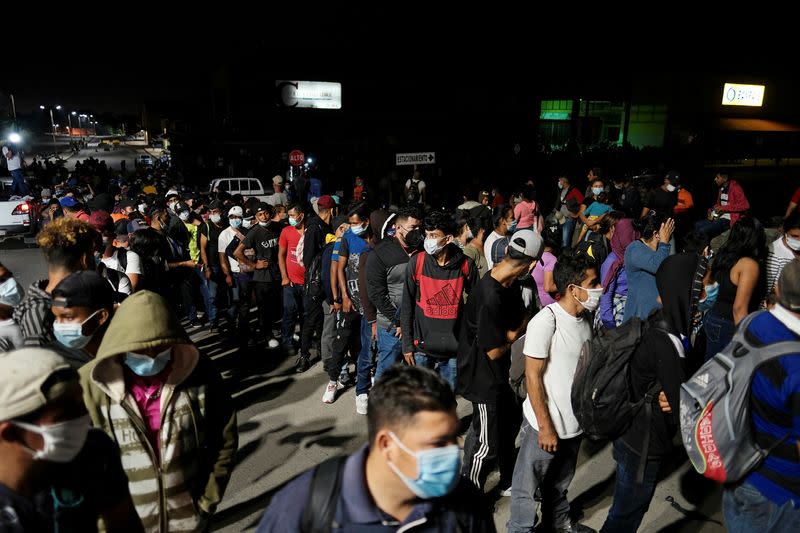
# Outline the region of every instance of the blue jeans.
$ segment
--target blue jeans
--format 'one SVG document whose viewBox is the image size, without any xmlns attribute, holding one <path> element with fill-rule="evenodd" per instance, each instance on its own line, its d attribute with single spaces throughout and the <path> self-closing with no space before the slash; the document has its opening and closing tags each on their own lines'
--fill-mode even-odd
<svg viewBox="0 0 800 533">
<path fill-rule="evenodd" d="M 743 483 L 733 488 L 725 488 L 723 495 L 723 516 L 728 533 L 783 533 L 800 529 L 800 508 L 795 508 L 791 501 L 779 506 L 765 498 L 758 489 L 747 483 Z"/>
<path fill-rule="evenodd" d="M 361 346 L 356 365 L 357 374 L 356 385 L 356 395 L 367 394 L 371 386 L 372 352 L 371 354 L 372 339 L 371 326 L 365 316 L 362 316 L 360 330 Z"/>
<path fill-rule="evenodd" d="M 637 483 L 637 473 L 641 457 L 621 441 L 617 439 L 613 444 L 613 457 L 617 461 L 615 485 L 613 502 L 600 533 L 634 533 L 638 530 L 643 518 L 649 507 L 657 484 L 660 461 L 652 459 L 647 460 L 645 467 L 643 480 L 641 484 Z"/>
<path fill-rule="evenodd" d="M 11 170 L 10 174 L 12 178 L 12 182 L 11 186 L 10 195 L 26 196 L 28 193 L 25 183 L 23 173 L 21 169 Z"/>
<path fill-rule="evenodd" d="M 704 320 L 704 326 L 706 333 L 707 340 L 706 353 L 706 361 L 724 349 L 731 340 L 734 334 L 736 327 L 733 322 L 715 314 L 712 309 L 706 316 Z"/>
<path fill-rule="evenodd" d="M 216 282 L 213 282 L 214 291 L 212 296 L 210 289 L 210 282 L 206 280 L 204 272 L 194 267 L 193 271 L 200 281 L 199 290 L 205 306 L 206 308 L 206 318 L 210 323 L 216 320 Z M 197 317 L 197 311 L 193 302 L 191 304 L 187 314 L 190 320 L 195 320 Z"/>
<path fill-rule="evenodd" d="M 445 359 L 430 356 L 420 352 L 415 352 L 414 357 L 416 365 L 434 370 L 446 381 L 450 384 L 451 388 L 455 390 L 455 385 L 457 373 L 457 357 L 455 356 Z"/>
<path fill-rule="evenodd" d="M 543 523 L 557 529 L 561 528 L 570 523 L 570 505 L 567 499 L 567 490 L 574 476 L 582 437 L 580 436 L 569 439 L 559 439 L 556 453 L 552 454 L 541 449 L 538 442 L 538 433 L 524 417 L 520 432 L 520 447 L 513 473 L 511 496 L 510 516 L 507 526 L 508 533 L 529 533 L 534 529 L 538 504 L 534 496 L 538 487 L 542 496 L 542 508 Z"/>
<path fill-rule="evenodd" d="M 720 218 L 715 220 L 701 220 L 696 222 L 694 227 L 695 231 L 703 233 L 707 235 L 710 240 L 730 229 L 731 224 L 730 220 Z"/>
<path fill-rule="evenodd" d="M 567 217 L 567 219 L 561 227 L 562 233 L 562 245 L 565 250 L 571 248 L 572 238 L 577 219 L 574 219 Z"/>
<path fill-rule="evenodd" d="M 293 337 L 296 324 L 300 324 L 302 329 L 304 310 L 304 302 L 302 286 L 294 285 L 288 285 L 283 287 L 283 307 L 282 330 L 282 342 L 284 349 L 289 349 L 293 348 Z"/>
<path fill-rule="evenodd" d="M 401 339 L 394 335 L 396 328 L 392 327 L 392 332 L 388 332 L 385 328 L 378 326 L 377 335 L 378 339 L 377 368 L 375 378 L 379 378 L 386 369 L 402 360 L 402 346 Z"/>
</svg>

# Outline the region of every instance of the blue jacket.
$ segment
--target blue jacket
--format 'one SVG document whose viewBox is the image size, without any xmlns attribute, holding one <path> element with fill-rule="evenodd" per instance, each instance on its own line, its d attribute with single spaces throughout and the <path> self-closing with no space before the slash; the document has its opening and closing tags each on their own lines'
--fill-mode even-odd
<svg viewBox="0 0 800 533">
<path fill-rule="evenodd" d="M 660 306 L 657 301 L 658 293 L 655 280 L 655 275 L 662 262 L 670 255 L 670 245 L 660 242 L 655 252 L 641 241 L 637 240 L 630 244 L 625 251 L 625 267 L 628 285 L 628 295 L 624 315 L 624 322 L 635 316 L 645 321 L 652 311 Z"/>
</svg>

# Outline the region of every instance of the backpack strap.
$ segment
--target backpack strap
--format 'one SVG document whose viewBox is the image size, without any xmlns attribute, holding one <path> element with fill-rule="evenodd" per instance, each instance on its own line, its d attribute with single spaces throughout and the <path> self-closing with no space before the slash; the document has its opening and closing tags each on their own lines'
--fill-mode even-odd
<svg viewBox="0 0 800 533">
<path fill-rule="evenodd" d="M 314 470 L 304 510 L 301 519 L 301 532 L 306 533 L 326 533 L 330 531 L 334 522 L 339 498 L 341 491 L 341 480 L 347 456 L 339 456 L 327 460 L 318 465 Z"/>
<path fill-rule="evenodd" d="M 657 380 L 648 390 L 643 398 L 646 418 L 646 430 L 643 437 L 642 451 L 639 462 L 636 479 L 638 484 L 642 484 L 649 450 L 649 444 L 651 431 L 650 430 L 653 414 L 653 403 L 662 389 L 662 387 Z"/>
</svg>

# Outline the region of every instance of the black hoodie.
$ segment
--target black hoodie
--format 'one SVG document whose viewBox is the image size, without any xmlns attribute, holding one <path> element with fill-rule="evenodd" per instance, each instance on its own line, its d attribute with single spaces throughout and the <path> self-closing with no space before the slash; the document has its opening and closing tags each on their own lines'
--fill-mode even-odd
<svg viewBox="0 0 800 533">
<path fill-rule="evenodd" d="M 463 294 L 471 291 L 478 279 L 478 272 L 474 263 L 454 244 L 449 244 L 450 259 L 444 266 L 440 266 L 434 257 L 424 252 L 419 252 L 411 257 L 406 267 L 406 275 L 401 309 L 402 349 L 403 353 L 420 352 L 439 358 L 453 358 L 458 352 L 458 336 L 464 303 Z"/>
</svg>

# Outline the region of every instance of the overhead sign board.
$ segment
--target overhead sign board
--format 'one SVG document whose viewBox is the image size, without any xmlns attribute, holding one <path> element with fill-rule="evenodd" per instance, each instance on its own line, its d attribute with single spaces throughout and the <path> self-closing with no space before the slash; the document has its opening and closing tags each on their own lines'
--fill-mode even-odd
<svg viewBox="0 0 800 533">
<path fill-rule="evenodd" d="M 722 101 L 722 105 L 760 107 L 762 106 L 765 89 L 765 85 L 750 85 L 730 83 L 725 83 L 723 91 Z"/>
<path fill-rule="evenodd" d="M 341 83 L 335 82 L 324 82 L 277 80 L 276 85 L 279 104 L 284 107 L 330 109 L 342 109 L 342 90 Z"/>
<path fill-rule="evenodd" d="M 436 163 L 435 152 L 422 152 L 418 153 L 400 153 L 396 154 L 396 165 L 413 165 L 434 164 Z"/>
</svg>

